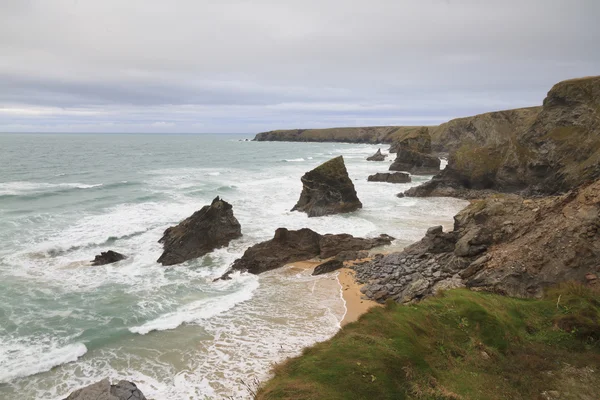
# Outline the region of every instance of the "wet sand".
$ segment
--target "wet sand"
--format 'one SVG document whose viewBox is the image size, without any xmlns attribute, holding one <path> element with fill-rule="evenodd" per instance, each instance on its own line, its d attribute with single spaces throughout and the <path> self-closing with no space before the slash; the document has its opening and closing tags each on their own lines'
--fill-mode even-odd
<svg viewBox="0 0 600 400">
<path fill-rule="evenodd" d="M 373 307 L 380 307 L 382 305 L 374 301 L 361 298 L 364 296 L 360 291 L 362 285 L 357 282 L 354 277 L 355 271 L 348 268 L 343 268 L 339 270 L 338 280 L 342 288 L 342 295 L 346 303 L 347 312 L 341 322 L 341 326 L 342 326 L 355 321 L 363 314 Z"/>
</svg>

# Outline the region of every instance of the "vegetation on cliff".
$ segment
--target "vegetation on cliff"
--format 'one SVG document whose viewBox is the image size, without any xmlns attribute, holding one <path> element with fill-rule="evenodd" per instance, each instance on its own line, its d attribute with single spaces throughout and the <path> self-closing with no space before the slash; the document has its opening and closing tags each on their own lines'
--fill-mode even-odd
<svg viewBox="0 0 600 400">
<path fill-rule="evenodd" d="M 405 306 L 389 303 L 386 308 L 376 308 L 361 317 L 358 322 L 347 325 L 332 339 L 305 350 L 302 356 L 290 360 L 274 368 L 275 376 L 262 387 L 256 397 L 262 400 L 288 399 L 303 400 L 327 399 L 331 400 L 388 399 L 595 399 L 600 385 L 600 376 L 597 372 L 600 367 L 600 295 L 590 288 L 567 283 L 549 291 L 542 300 L 523 300 L 459 289 L 446 292 L 415 305 Z"/>
</svg>

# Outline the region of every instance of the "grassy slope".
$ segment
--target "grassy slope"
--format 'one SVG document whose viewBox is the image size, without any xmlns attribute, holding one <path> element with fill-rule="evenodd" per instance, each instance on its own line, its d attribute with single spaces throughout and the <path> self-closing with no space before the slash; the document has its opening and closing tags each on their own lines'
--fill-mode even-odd
<svg viewBox="0 0 600 400">
<path fill-rule="evenodd" d="M 389 305 L 385 308 L 377 308 L 364 315 L 358 322 L 348 325 L 333 338 L 306 350 L 302 356 L 275 367 L 275 377 L 264 385 L 259 392 L 257 399 L 370 399 L 552 399 L 555 391 L 560 392 L 560 399 L 598 399 L 600 384 L 600 298 L 598 294 L 580 286 L 567 284 L 550 292 L 544 300 L 522 300 L 464 290 L 454 290 L 412 306 Z"/>
</svg>

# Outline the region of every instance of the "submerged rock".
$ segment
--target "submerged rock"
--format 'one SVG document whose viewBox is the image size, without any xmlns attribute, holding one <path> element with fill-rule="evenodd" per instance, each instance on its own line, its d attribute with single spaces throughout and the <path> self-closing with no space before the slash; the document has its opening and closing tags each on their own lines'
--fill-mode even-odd
<svg viewBox="0 0 600 400">
<path fill-rule="evenodd" d="M 344 267 L 344 263 L 341 261 L 336 259 L 332 259 L 332 260 L 327 261 L 315 267 L 312 274 L 313 276 L 327 273 L 332 272 L 339 269 Z"/>
<path fill-rule="evenodd" d="M 65 400 L 147 400 L 144 395 L 137 387 L 134 383 L 128 381 L 122 380 L 115 385 L 111 385 L 109 379 L 105 379 L 96 383 L 80 389 L 70 394 Z"/>
<path fill-rule="evenodd" d="M 254 274 L 258 274 L 281 267 L 292 262 L 308 260 L 316 257 L 325 258 L 333 257 L 343 252 L 366 250 L 379 246 L 390 244 L 393 238 L 387 235 L 381 235 L 376 238 L 357 238 L 347 234 L 329 234 L 323 235 L 306 228 L 294 231 L 283 228 L 278 228 L 273 239 L 255 245 L 247 249 L 242 257 L 234 261 L 233 266 L 220 278 L 227 279 L 233 271 L 246 271 Z"/>
<path fill-rule="evenodd" d="M 367 180 L 371 182 L 376 182 L 397 183 L 407 183 L 411 182 L 411 178 L 409 174 L 401 172 L 394 173 L 378 173 L 369 176 Z"/>
<path fill-rule="evenodd" d="M 314 217 L 334 214 L 351 212 L 356 210 L 362 208 L 362 204 L 358 198 L 353 184 L 348 175 L 344 162 L 343 157 L 339 156 L 324 163 L 311 171 L 307 172 L 301 179 L 303 184 L 303 189 L 299 200 L 291 211 L 299 211 L 307 213 L 309 217 Z"/>
<path fill-rule="evenodd" d="M 172 265 L 203 256 L 217 248 L 224 247 L 232 240 L 242 236 L 240 224 L 233 214 L 232 205 L 216 197 L 210 206 L 205 206 L 194 214 L 177 225 L 166 229 L 163 236 L 159 241 L 164 247 L 164 252 L 157 261 L 164 265 Z"/>
<path fill-rule="evenodd" d="M 103 253 L 102 251 L 100 255 L 96 255 L 92 263 L 93 266 L 97 266 L 109 264 L 117 262 L 127 258 L 126 256 L 114 251 L 110 250 Z"/>
<path fill-rule="evenodd" d="M 384 155 L 381 153 L 381 149 L 378 149 L 376 153 L 373 155 L 368 157 L 367 160 L 368 161 L 384 161 L 387 156 L 388 155 Z"/>
</svg>

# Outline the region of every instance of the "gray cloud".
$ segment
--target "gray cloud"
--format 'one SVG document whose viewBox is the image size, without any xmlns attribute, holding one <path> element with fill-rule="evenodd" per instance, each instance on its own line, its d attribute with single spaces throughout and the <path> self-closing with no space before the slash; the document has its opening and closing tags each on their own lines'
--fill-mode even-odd
<svg viewBox="0 0 600 400">
<path fill-rule="evenodd" d="M 356 0 L 286 1 L 234 0 L 216 1 L 102 0 L 5 0 L 0 3 L 0 131 L 95 131 L 252 132 L 273 128 L 354 125 L 422 124 L 439 123 L 449 118 L 498 109 L 539 104 L 552 84 L 564 79 L 600 73 L 599 26 L 600 4 L 597 0 L 512 0 L 498 1 L 454 0 Z"/>
</svg>

